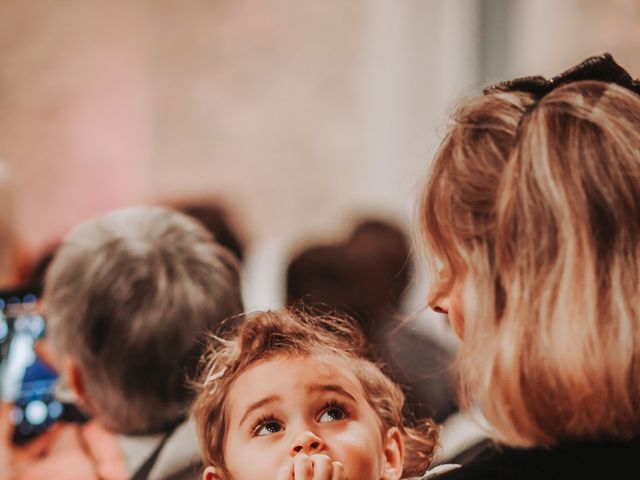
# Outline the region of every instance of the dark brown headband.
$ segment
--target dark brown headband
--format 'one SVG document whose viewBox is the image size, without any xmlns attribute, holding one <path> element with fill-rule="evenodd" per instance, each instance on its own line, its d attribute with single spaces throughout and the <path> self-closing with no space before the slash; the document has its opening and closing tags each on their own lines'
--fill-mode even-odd
<svg viewBox="0 0 640 480">
<path fill-rule="evenodd" d="M 592 56 L 575 66 L 548 80 L 541 76 L 531 76 L 518 78 L 493 84 L 487 87 L 482 91 L 486 95 L 501 92 L 512 92 L 517 91 L 531 93 L 539 100 L 557 87 L 574 82 L 586 80 L 595 80 L 610 83 L 614 83 L 630 90 L 640 96 L 640 81 L 634 80 L 626 70 L 616 63 L 609 52 L 598 56 Z"/>
</svg>

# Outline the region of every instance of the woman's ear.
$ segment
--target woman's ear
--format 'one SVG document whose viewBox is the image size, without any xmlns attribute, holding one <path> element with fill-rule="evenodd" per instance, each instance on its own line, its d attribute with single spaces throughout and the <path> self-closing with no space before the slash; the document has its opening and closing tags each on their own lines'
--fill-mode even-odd
<svg viewBox="0 0 640 480">
<path fill-rule="evenodd" d="M 219 470 L 215 467 L 211 466 L 207 466 L 209 467 L 206 467 L 203 473 L 203 480 L 222 480 L 223 477 L 221 476 Z"/>
<path fill-rule="evenodd" d="M 402 476 L 404 460 L 404 443 L 400 431 L 397 427 L 392 427 L 387 432 L 383 441 L 383 446 L 385 462 L 382 480 L 399 480 Z"/>
</svg>

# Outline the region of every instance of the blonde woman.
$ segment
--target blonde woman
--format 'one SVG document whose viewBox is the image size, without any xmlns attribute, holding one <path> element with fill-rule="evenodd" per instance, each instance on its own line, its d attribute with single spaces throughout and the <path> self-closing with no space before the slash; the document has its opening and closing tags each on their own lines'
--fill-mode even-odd
<svg viewBox="0 0 640 480">
<path fill-rule="evenodd" d="M 448 479 L 568 479 L 640 478 L 640 85 L 607 54 L 592 58 L 554 78 L 528 77 L 488 87 L 483 96 L 465 100 L 454 115 L 454 122 L 433 163 L 423 197 L 421 214 L 424 240 L 438 278 L 429 294 L 431 308 L 448 314 L 452 326 L 463 341 L 459 354 L 461 404 L 479 408 L 490 424 L 499 447 L 496 453 L 442 476 Z"/>
</svg>

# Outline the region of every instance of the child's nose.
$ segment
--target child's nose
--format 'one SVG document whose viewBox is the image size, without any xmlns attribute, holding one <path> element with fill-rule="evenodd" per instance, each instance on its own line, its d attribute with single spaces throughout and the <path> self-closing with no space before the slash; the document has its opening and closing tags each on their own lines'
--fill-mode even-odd
<svg viewBox="0 0 640 480">
<path fill-rule="evenodd" d="M 297 435 L 292 444 L 290 451 L 290 456 L 294 456 L 299 453 L 312 454 L 321 451 L 325 448 L 325 444 L 321 438 L 311 431 L 307 430 Z"/>
</svg>

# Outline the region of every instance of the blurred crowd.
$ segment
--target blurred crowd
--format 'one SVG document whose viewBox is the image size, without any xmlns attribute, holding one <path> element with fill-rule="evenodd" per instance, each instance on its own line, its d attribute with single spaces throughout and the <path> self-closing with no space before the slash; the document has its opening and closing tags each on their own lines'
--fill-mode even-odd
<svg viewBox="0 0 640 480">
<path fill-rule="evenodd" d="M 186 419 L 191 395 L 182 382 L 184 373 L 196 378 L 195 360 L 201 355 L 206 333 L 222 334 L 226 328 L 221 320 L 239 315 L 243 311 L 240 281 L 247 248 L 241 219 L 234 218 L 228 205 L 218 199 L 173 200 L 160 205 L 117 210 L 79 225 L 64 239 L 57 239 L 35 259 L 21 259 L 19 241 L 3 241 L 5 291 L 45 296 L 46 336 L 33 342 L 40 360 L 60 375 L 55 382 L 55 395 L 66 407 L 62 421 L 53 422 L 47 429 L 31 425 L 5 425 L 5 430 L 24 428 L 37 430 L 24 446 L 13 445 L 11 449 L 24 478 L 64 471 L 70 463 L 79 472 L 91 467 L 92 445 L 99 440 L 104 460 L 95 464 L 108 475 L 159 478 L 169 475 L 193 475 L 200 465 L 193 423 Z M 384 218 L 365 217 L 345 226 L 346 236 L 338 238 L 307 239 L 289 251 L 284 277 L 285 305 L 319 314 L 355 319 L 366 337 L 368 357 L 378 362 L 389 377 L 400 385 L 407 399 L 403 413 L 410 419 L 431 418 L 441 423 L 456 411 L 453 389 L 449 376 L 453 352 L 452 343 L 430 334 L 427 322 L 415 327 L 425 310 L 406 311 L 416 269 L 409 237 L 399 225 Z M 73 425 L 78 442 L 69 442 L 60 424 Z M 75 447 L 88 444 L 90 452 L 84 460 Z M 51 455 L 56 449 L 69 451 L 68 457 Z M 211 249 L 209 258 L 199 257 L 205 248 Z M 10 225 L 5 225 L 6 239 L 11 239 Z M 34 458 L 49 458 L 54 461 L 33 462 Z M 283 281 L 271 272 L 272 282 Z M 206 245 L 212 237 L 218 246 Z M 441 451 L 438 461 L 447 460 Z"/>
</svg>

